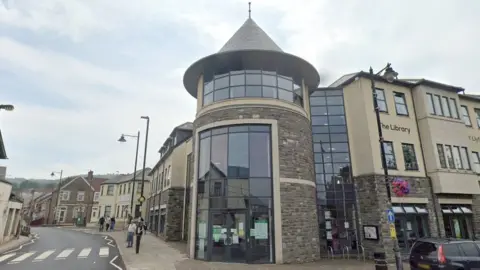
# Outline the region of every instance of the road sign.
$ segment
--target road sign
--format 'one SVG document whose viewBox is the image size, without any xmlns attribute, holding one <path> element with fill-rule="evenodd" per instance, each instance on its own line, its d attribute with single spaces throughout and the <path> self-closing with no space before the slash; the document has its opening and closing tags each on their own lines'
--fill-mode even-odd
<svg viewBox="0 0 480 270">
<path fill-rule="evenodd" d="M 394 224 L 390 224 L 389 227 L 390 231 L 390 235 L 391 239 L 395 239 L 397 238 L 396 229 Z"/>
<path fill-rule="evenodd" d="M 388 223 L 392 224 L 393 223 L 395 222 L 395 217 L 394 213 L 392 209 L 389 209 L 386 211 Z"/>
</svg>

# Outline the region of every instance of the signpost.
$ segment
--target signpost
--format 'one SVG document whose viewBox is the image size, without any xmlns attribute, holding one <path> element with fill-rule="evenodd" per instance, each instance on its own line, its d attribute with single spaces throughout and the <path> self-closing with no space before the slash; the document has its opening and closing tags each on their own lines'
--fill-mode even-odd
<svg viewBox="0 0 480 270">
<path fill-rule="evenodd" d="M 390 234 L 391 239 L 396 239 L 397 237 L 395 225 L 395 215 L 392 209 L 388 209 L 386 212 L 387 218 L 389 224 L 389 228 Z"/>
</svg>

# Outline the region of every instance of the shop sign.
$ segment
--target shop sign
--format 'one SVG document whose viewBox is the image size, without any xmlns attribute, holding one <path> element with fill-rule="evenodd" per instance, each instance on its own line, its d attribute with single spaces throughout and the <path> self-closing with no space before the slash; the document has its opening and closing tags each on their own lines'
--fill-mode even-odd
<svg viewBox="0 0 480 270">
<path fill-rule="evenodd" d="M 409 134 L 411 133 L 411 129 L 406 127 L 403 127 L 399 125 L 393 124 L 387 124 L 381 123 L 383 129 L 395 131 L 402 132 Z"/>
</svg>

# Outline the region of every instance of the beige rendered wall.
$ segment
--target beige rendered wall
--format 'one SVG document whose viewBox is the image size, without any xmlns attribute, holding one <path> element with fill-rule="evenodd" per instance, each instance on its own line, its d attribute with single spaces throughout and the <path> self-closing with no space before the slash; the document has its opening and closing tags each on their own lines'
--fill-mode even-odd
<svg viewBox="0 0 480 270">
<path fill-rule="evenodd" d="M 184 187 L 185 185 L 186 172 L 187 162 L 187 156 L 191 151 L 192 144 L 191 143 L 191 138 L 180 145 L 176 147 L 170 157 L 172 166 L 172 172 L 171 187 Z"/>
<path fill-rule="evenodd" d="M 433 94 L 455 99 L 460 114 L 460 103 L 457 93 L 421 85 L 414 88 L 413 91 L 417 109 L 417 119 L 422 140 L 426 164 L 427 174 L 431 177 L 434 190 L 435 193 L 475 194 L 480 194 L 477 176 L 470 170 L 449 169 L 441 168 L 437 148 L 437 144 L 468 147 L 469 154 L 472 150 L 468 135 L 467 128 L 462 120 L 432 115 L 428 111 L 428 104 L 427 93 Z"/>
<path fill-rule="evenodd" d="M 397 165 L 397 170 L 389 170 L 389 175 L 396 175 L 416 177 L 425 177 L 422 153 L 420 145 L 419 133 L 417 128 L 411 90 L 407 87 L 381 82 L 376 82 L 376 87 L 384 90 L 387 107 L 388 112 L 381 112 L 380 115 L 384 140 L 393 142 L 395 157 Z M 376 119 L 371 88 L 370 80 L 364 78 L 360 78 L 344 88 L 344 94 L 346 115 L 350 144 L 351 157 L 353 176 L 368 174 L 382 174 L 383 172 L 377 124 Z M 417 161 L 420 169 L 415 171 L 409 170 L 405 170 L 405 165 L 402 148 L 402 143 L 408 143 L 414 145 Z M 406 100 L 409 115 L 405 116 L 396 114 L 394 98 L 394 92 L 404 93 Z"/>
</svg>

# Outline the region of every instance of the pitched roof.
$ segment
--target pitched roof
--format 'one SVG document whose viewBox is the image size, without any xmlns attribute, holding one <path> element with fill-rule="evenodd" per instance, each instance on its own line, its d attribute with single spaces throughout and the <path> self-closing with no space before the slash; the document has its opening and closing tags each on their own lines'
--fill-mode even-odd
<svg viewBox="0 0 480 270">
<path fill-rule="evenodd" d="M 103 178 L 93 178 L 91 184 L 91 186 L 95 189 L 93 190 L 97 192 L 100 191 L 100 187 L 102 183 L 108 180 L 109 179 Z"/>
<path fill-rule="evenodd" d="M 248 18 L 244 23 L 227 42 L 220 50 L 219 53 L 231 51 L 248 50 L 262 50 L 283 52 L 283 50 L 257 25 L 253 19 Z"/>
<path fill-rule="evenodd" d="M 133 180 L 133 173 L 129 174 L 121 174 L 105 181 L 100 184 L 100 185 L 105 184 L 113 184 L 125 182 Z M 151 170 L 151 168 L 145 168 L 145 180 L 148 181 L 152 179 L 150 178 L 152 177 L 148 176 Z M 136 180 L 136 181 L 140 181 L 142 176 L 142 169 L 138 170 L 137 171 L 135 176 Z"/>
</svg>

